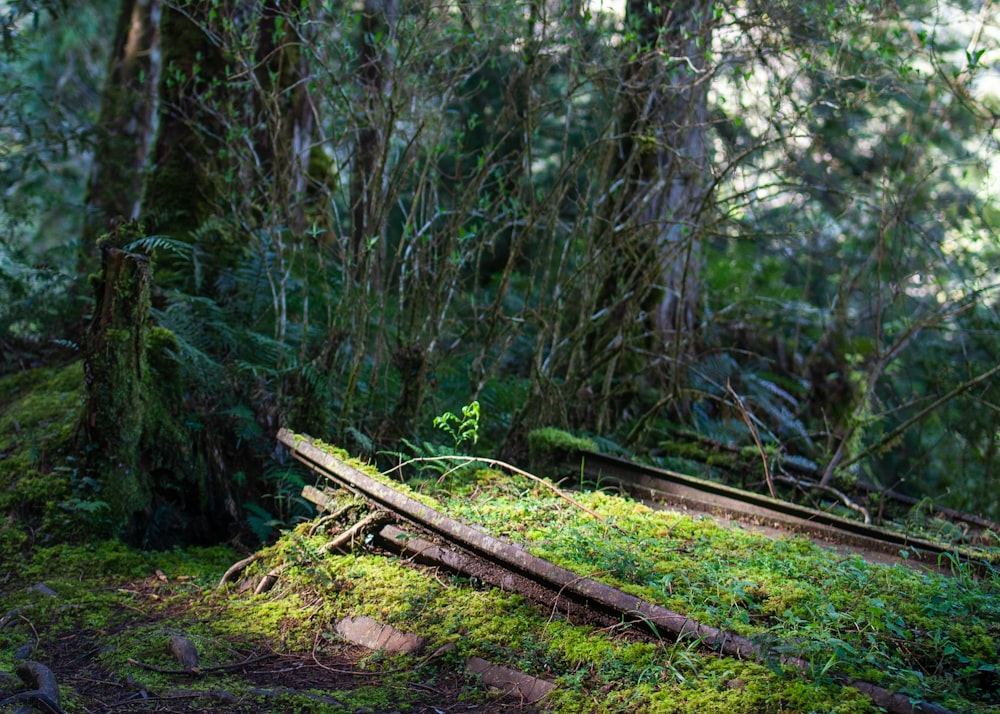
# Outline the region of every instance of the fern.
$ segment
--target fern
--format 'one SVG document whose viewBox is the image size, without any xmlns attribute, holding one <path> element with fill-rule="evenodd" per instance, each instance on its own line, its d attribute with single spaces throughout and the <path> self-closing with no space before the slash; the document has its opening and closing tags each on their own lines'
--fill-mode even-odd
<svg viewBox="0 0 1000 714">
<path fill-rule="evenodd" d="M 186 260 L 195 261 L 195 256 L 194 248 L 192 243 L 175 239 L 165 235 L 153 235 L 140 238 L 127 244 L 123 249 L 129 252 L 138 252 L 151 254 L 157 251 L 166 251 Z"/>
<path fill-rule="evenodd" d="M 772 431 L 777 432 L 777 438 L 771 433 L 771 438 L 775 441 L 796 439 L 809 448 L 814 447 L 804 425 L 789 407 L 799 408 L 798 401 L 790 394 L 770 381 L 752 372 L 743 376 L 743 381 L 748 389 L 748 395 L 753 406 L 762 411 L 769 417 Z"/>
</svg>

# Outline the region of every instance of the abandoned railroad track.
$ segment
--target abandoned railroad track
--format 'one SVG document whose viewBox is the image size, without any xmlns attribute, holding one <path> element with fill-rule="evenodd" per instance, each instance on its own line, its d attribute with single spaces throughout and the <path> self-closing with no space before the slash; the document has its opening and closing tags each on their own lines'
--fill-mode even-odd
<svg viewBox="0 0 1000 714">
<path fill-rule="evenodd" d="M 518 592 L 559 614 L 576 617 L 585 614 L 593 625 L 624 627 L 646 638 L 688 641 L 724 656 L 775 662 L 804 673 L 814 671 L 814 664 L 796 654 L 793 646 L 753 639 L 710 625 L 535 556 L 525 548 L 448 517 L 441 512 L 342 461 L 308 437 L 283 430 L 277 436 L 295 458 L 336 486 L 362 497 L 394 522 L 386 524 L 386 518 L 368 518 L 370 541 L 409 560 L 418 560 L 508 590 Z M 745 497 L 724 489 L 703 491 L 699 503 L 764 518 L 781 518 L 787 524 L 793 520 L 836 531 L 842 525 L 837 521 Z M 834 679 L 867 695 L 878 706 L 889 712 L 943 714 L 949 710 L 930 702 L 915 701 L 910 697 L 853 677 L 834 675 Z M 646 471 L 624 461 L 592 459 L 588 470 L 606 481 L 616 472 L 616 479 Z M 662 497 L 664 485 L 645 472 L 642 487 L 650 495 Z M 684 497 L 690 504 L 698 491 L 695 484 L 683 484 L 687 490 L 682 495 L 679 483 L 673 497 Z M 323 507 L 327 498 L 321 490 L 307 489 L 304 495 Z M 357 527 L 349 535 L 355 541 L 363 535 Z M 855 533 L 855 537 L 879 540 L 869 533 Z M 345 545 L 338 537 L 338 547 Z"/>
<path fill-rule="evenodd" d="M 808 536 L 819 542 L 863 553 L 879 554 L 909 565 L 938 568 L 947 573 L 952 562 L 966 563 L 981 573 L 999 564 L 1000 526 L 973 515 L 946 509 L 927 509 L 929 516 L 952 525 L 951 533 L 961 534 L 961 542 L 936 540 L 923 535 L 887 528 L 757 493 L 592 451 L 568 453 L 564 458 L 565 476 L 574 478 L 578 484 L 593 487 L 613 486 L 648 504 L 671 506 L 734 520 L 745 524 L 771 527 Z"/>
</svg>

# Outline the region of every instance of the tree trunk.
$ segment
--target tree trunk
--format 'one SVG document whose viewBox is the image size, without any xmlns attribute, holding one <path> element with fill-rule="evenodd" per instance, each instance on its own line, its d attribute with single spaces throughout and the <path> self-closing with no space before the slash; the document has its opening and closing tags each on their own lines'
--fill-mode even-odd
<svg viewBox="0 0 1000 714">
<path fill-rule="evenodd" d="M 102 99 L 93 169 L 87 188 L 86 213 L 82 235 L 80 271 L 85 273 L 92 269 L 91 262 L 97 262 L 97 240 L 111 230 L 116 222 L 136 219 L 139 214 L 143 170 L 146 164 L 155 127 L 155 98 L 159 72 L 158 28 L 160 9 L 158 0 L 123 0 L 117 23 L 107 82 Z"/>
<path fill-rule="evenodd" d="M 386 208 L 384 204 L 385 152 L 392 125 L 387 108 L 387 98 L 391 91 L 390 75 L 391 69 L 387 47 L 394 37 L 398 12 L 397 0 L 365 0 L 361 18 L 356 75 L 362 97 L 350 186 L 352 223 L 349 260 L 354 267 L 354 278 L 375 287 L 381 285 L 386 259 L 385 232 Z"/>
<path fill-rule="evenodd" d="M 147 475 L 140 463 L 141 444 L 148 403 L 150 380 L 146 349 L 148 327 L 150 272 L 146 257 L 123 251 L 106 242 L 102 248 L 103 276 L 95 285 L 97 299 L 92 319 L 84 337 L 85 381 L 87 400 L 84 428 L 90 455 L 90 470 L 101 483 L 101 496 L 110 506 L 112 528 L 118 530 L 149 504 L 151 490 Z"/>
<path fill-rule="evenodd" d="M 85 434 L 92 454 L 91 471 L 102 481 L 102 495 L 111 506 L 112 528 L 145 547 L 168 542 L 216 542 L 232 535 L 239 505 L 261 483 L 238 484 L 231 475 L 260 466 L 243 440 L 232 435 L 233 418 L 218 414 L 222 405 L 241 404 L 239 394 L 225 394 L 217 380 L 233 355 L 209 342 L 203 353 L 218 371 L 210 378 L 182 376 L 177 347 L 193 336 L 150 325 L 150 266 L 145 258 L 123 251 L 124 245 L 153 233 L 192 244 L 192 251 L 159 251 L 156 256 L 157 288 L 175 288 L 179 298 L 162 289 L 155 298 L 166 303 L 194 296 L 225 310 L 230 293 L 224 278 L 246 258 L 248 242 L 273 257 L 275 324 L 284 325 L 285 240 L 293 247 L 303 220 L 295 211 L 311 129 L 296 14 L 280 14 L 277 0 L 264 3 L 199 1 L 164 6 L 157 27 L 155 14 L 143 15 L 155 0 L 123 0 L 122 29 L 128 18 L 159 37 L 163 60 L 156 116 L 144 125 L 145 133 L 126 136 L 106 163 L 108 172 L 126 166 L 129 188 L 119 184 L 110 198 L 127 203 L 129 215 L 138 213 L 143 225 L 122 223 L 103 246 L 104 274 L 98 286 L 94 317 L 86 336 L 88 410 Z M 134 69 L 109 74 L 106 97 L 118 96 L 133 76 Z M 132 105 L 114 114 L 109 100 L 108 136 L 119 132 L 114 123 L 139 111 Z M 121 30 L 123 57 L 144 34 L 134 27 Z M 147 171 L 130 159 L 150 146 L 152 157 Z M 95 194 L 105 183 L 94 177 Z M 153 86 L 147 74 L 143 88 Z"/>
<path fill-rule="evenodd" d="M 623 134 L 620 177 L 626 182 L 621 210 L 633 229 L 640 246 L 635 254 L 655 267 L 652 277 L 659 297 L 647 307 L 659 336 L 668 344 L 696 327 L 700 286 L 700 228 L 711 187 L 706 148 L 708 79 L 706 54 L 711 50 L 711 0 L 689 0 L 656 6 L 641 0 L 628 0 L 626 23 L 635 28 L 640 43 L 626 70 L 621 112 Z"/>
<path fill-rule="evenodd" d="M 306 223 L 303 199 L 305 194 L 308 164 L 314 129 L 313 113 L 308 94 L 308 71 L 302 47 L 307 40 L 301 36 L 302 20 L 294 9 L 283 11 L 279 0 L 266 0 L 258 25 L 257 56 L 261 60 L 257 69 L 252 102 L 256 113 L 251 125 L 259 127 L 254 136 L 254 144 L 260 168 L 260 184 L 269 188 L 266 205 L 285 214 L 273 217 L 289 227 L 297 237 L 305 233 Z"/>
<path fill-rule="evenodd" d="M 633 409 L 644 382 L 670 394 L 679 410 L 685 410 L 680 387 L 683 370 L 678 367 L 692 346 L 692 334 L 698 322 L 701 223 L 710 192 L 706 146 L 708 73 L 706 55 L 711 43 L 711 0 L 650 4 L 642 0 L 628 0 L 625 26 L 631 41 L 621 49 L 627 58 L 617 90 L 616 129 L 605 194 L 600 203 L 593 257 L 599 287 L 587 293 L 579 314 L 577 346 L 566 362 L 562 392 L 570 403 L 583 406 L 583 413 L 573 418 L 600 434 L 619 421 L 625 408 Z"/>
<path fill-rule="evenodd" d="M 160 24 L 160 40 L 163 58 L 163 78 L 159 86 L 160 108 L 152 164 L 145 180 L 141 216 L 147 229 L 180 240 L 188 240 L 215 208 L 218 184 L 212 170 L 222 148 L 220 140 L 226 134 L 220 109 L 224 107 L 225 77 L 221 48 L 209 40 L 203 22 L 208 16 L 207 3 L 190 3 L 184 11 L 172 6 L 164 8 Z"/>
</svg>

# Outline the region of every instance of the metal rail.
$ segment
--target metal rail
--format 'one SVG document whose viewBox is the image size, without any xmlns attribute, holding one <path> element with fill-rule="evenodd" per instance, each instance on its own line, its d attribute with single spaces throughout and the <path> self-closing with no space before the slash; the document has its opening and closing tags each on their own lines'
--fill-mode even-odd
<svg viewBox="0 0 1000 714">
<path fill-rule="evenodd" d="M 566 463 L 577 477 L 597 485 L 612 484 L 641 499 L 680 506 L 741 519 L 749 518 L 764 524 L 777 525 L 785 529 L 806 534 L 825 540 L 899 557 L 903 549 L 912 560 L 934 559 L 934 563 L 944 556 L 968 563 L 974 568 L 981 571 L 997 566 L 997 556 L 965 547 L 951 544 L 947 545 L 885 528 L 871 525 L 760 494 L 650 466 L 640 464 L 615 456 L 587 451 L 567 456 Z"/>
</svg>

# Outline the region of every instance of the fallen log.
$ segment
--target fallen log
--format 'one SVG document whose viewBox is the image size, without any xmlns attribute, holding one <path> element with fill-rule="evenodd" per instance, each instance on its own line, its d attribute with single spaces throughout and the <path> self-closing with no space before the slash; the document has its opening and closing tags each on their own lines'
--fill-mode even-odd
<svg viewBox="0 0 1000 714">
<path fill-rule="evenodd" d="M 620 617 L 624 623 L 644 628 L 659 637 L 668 632 L 679 638 L 689 638 L 721 654 L 744 659 L 778 662 L 806 673 L 812 671 L 812 665 L 805 659 L 778 653 L 774 648 L 766 647 L 738 634 L 700 623 L 688 617 L 556 565 L 527 551 L 453 519 L 377 480 L 328 453 L 321 444 L 310 437 L 282 429 L 277 436 L 297 460 L 342 487 L 367 499 L 380 509 L 394 513 L 425 531 L 432 533 L 456 546 L 548 587 L 563 597 L 571 598 L 600 613 Z M 839 676 L 838 682 L 864 692 L 877 705 L 894 714 L 950 714 L 950 710 L 928 702 L 914 702 L 908 697 L 870 683 Z"/>
</svg>

